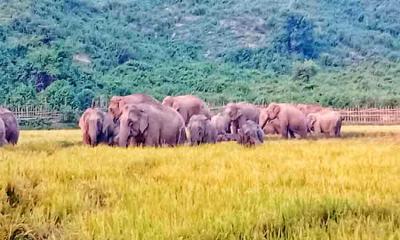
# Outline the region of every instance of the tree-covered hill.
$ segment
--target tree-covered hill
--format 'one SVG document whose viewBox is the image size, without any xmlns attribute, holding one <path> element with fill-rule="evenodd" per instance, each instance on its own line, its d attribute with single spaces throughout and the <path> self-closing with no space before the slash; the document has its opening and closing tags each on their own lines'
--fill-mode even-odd
<svg viewBox="0 0 400 240">
<path fill-rule="evenodd" d="M 160 99 L 166 95 L 193 93 L 203 97 L 214 104 L 235 100 L 245 100 L 255 102 L 285 101 L 312 102 L 341 107 L 355 105 L 397 105 L 400 99 L 400 2 L 396 0 L 239 0 L 116 0 L 112 1 L 78 0 L 2 0 L 0 6 L 0 104 L 10 105 L 33 104 L 46 104 L 57 109 L 87 107 L 95 97 L 106 98 L 110 96 L 141 92 L 149 93 Z"/>
</svg>

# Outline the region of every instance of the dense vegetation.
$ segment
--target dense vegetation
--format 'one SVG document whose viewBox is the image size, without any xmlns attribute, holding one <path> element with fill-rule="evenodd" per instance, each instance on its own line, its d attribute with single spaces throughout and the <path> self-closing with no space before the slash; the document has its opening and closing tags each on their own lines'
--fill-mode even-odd
<svg viewBox="0 0 400 240">
<path fill-rule="evenodd" d="M 400 2 L 396 0 L 311 0 L 307 1 L 289 0 L 227 0 L 221 1 L 199 0 L 121 0 L 109 1 L 79 0 L 4 0 L 0 4 L 0 104 L 12 105 L 31 104 L 44 104 L 57 109 L 82 109 L 91 104 L 92 98 L 140 92 L 150 93 L 161 100 L 162 96 L 186 93 L 195 93 L 216 104 L 234 100 L 246 100 L 254 102 L 284 101 L 313 102 L 340 107 L 354 105 L 397 105 L 400 100 Z"/>
<path fill-rule="evenodd" d="M 299 140 L 289 141 L 269 138 L 266 143 L 254 149 L 247 149 L 235 143 L 224 143 L 195 147 L 159 148 L 115 148 L 103 146 L 92 148 L 81 146 L 80 131 L 23 131 L 20 144 L 2 149 L 0 155 L 0 239 L 188 239 L 396 239 L 400 237 L 399 173 L 400 169 L 398 140 L 395 135 L 399 133 L 400 127 L 365 127 L 357 128 L 344 126 L 344 139 Z"/>
</svg>

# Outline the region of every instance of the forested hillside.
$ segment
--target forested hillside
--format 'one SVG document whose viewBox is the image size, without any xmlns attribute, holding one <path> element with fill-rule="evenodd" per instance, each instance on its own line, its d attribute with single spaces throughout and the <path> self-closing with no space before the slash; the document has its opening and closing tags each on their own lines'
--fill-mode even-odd
<svg viewBox="0 0 400 240">
<path fill-rule="evenodd" d="M 235 100 L 245 100 L 255 102 L 286 101 L 313 102 L 340 107 L 355 105 L 397 105 L 400 99 L 400 1 L 396 0 L 229 0 L 122 0 L 106 1 L 84 0 L 2 0 L 0 6 L 0 104 L 12 105 L 29 104 L 46 104 L 56 109 L 73 108 L 83 109 L 89 105 L 93 98 L 141 92 L 149 93 L 160 99 L 167 95 L 194 93 L 215 104 Z"/>
</svg>

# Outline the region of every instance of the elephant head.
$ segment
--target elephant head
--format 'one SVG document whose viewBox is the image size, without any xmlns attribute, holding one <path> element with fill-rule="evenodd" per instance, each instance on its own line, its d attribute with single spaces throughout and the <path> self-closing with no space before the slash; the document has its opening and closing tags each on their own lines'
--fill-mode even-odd
<svg viewBox="0 0 400 240">
<path fill-rule="evenodd" d="M 210 129 L 207 129 L 211 126 L 208 126 L 207 121 L 209 121 L 207 117 L 203 115 L 195 115 L 193 116 L 192 116 L 189 122 L 188 127 L 190 137 L 190 141 L 191 145 L 198 145 L 205 141 L 206 136 L 207 138 L 207 133 L 210 132 Z"/>
<path fill-rule="evenodd" d="M 280 105 L 275 103 L 271 103 L 267 108 L 263 110 L 263 120 L 264 121 L 260 122 L 261 126 L 263 129 L 268 122 L 278 118 L 279 114 L 281 110 L 281 106 Z M 260 115 L 260 121 L 261 119 L 261 113 Z"/>
<path fill-rule="evenodd" d="M 149 117 L 145 110 L 141 109 L 134 105 L 125 105 L 122 113 L 120 119 L 120 126 L 118 138 L 119 144 L 120 146 L 127 147 L 129 142 L 133 138 L 137 140 L 138 139 L 145 135 L 145 133 L 149 125 Z M 140 144 L 140 141 L 136 141 L 137 144 Z"/>
<path fill-rule="evenodd" d="M 238 119 L 243 115 L 242 112 L 238 106 L 234 103 L 228 103 L 226 107 L 224 113 L 229 117 L 231 121 L 234 121 Z"/>
<path fill-rule="evenodd" d="M 109 113 L 115 118 L 113 119 L 117 119 L 121 116 L 122 112 L 120 107 L 122 103 L 121 104 L 122 98 L 121 96 L 113 96 L 110 101 L 108 109 Z"/>
<path fill-rule="evenodd" d="M 103 126 L 104 120 L 104 114 L 100 109 L 90 108 L 85 111 L 80 120 L 79 124 L 83 134 L 83 141 L 84 143 L 92 146 L 96 146 L 102 139 Z"/>
</svg>

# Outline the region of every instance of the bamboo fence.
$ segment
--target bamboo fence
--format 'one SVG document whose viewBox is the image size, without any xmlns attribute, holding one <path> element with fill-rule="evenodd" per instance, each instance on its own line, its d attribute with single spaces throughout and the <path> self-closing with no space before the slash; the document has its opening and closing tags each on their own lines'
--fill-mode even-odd
<svg viewBox="0 0 400 240">
<path fill-rule="evenodd" d="M 335 109 L 340 112 L 344 120 L 344 124 L 353 125 L 400 125 L 400 108 L 390 107 L 385 107 L 381 108 L 355 108 Z M 17 119 L 21 121 L 40 120 L 40 119 L 47 120 L 53 122 L 57 122 L 61 120 L 63 116 L 61 112 L 53 110 L 47 107 L 41 106 L 20 106 L 16 107 L 6 107 L 16 115 Z M 210 108 L 213 113 L 215 113 L 220 111 L 224 108 L 221 106 L 215 106 Z M 100 107 L 106 110 L 106 105 L 100 104 L 99 108 Z"/>
</svg>

